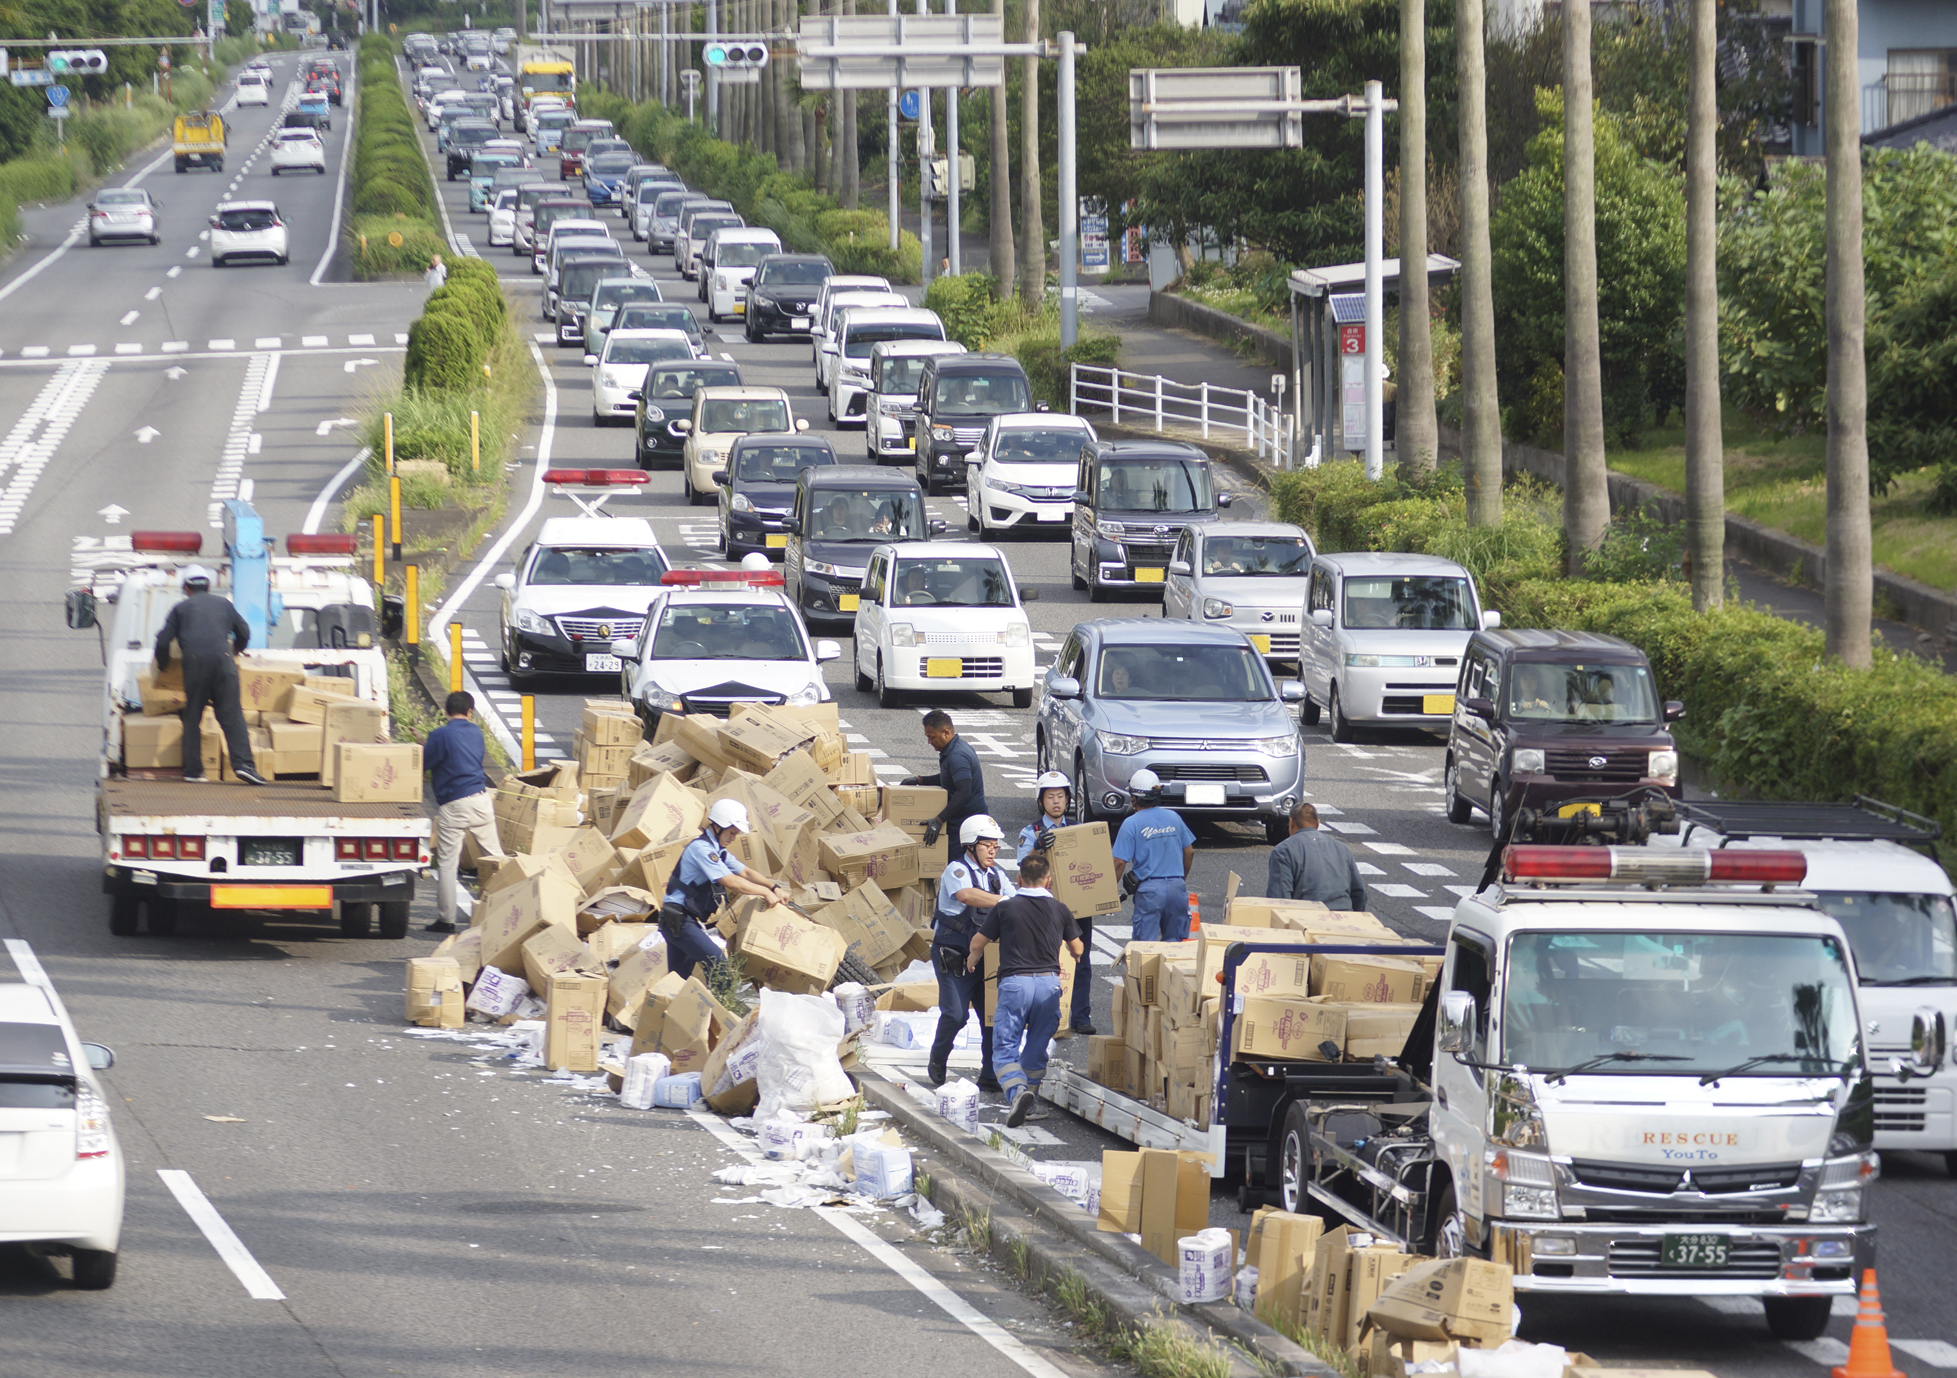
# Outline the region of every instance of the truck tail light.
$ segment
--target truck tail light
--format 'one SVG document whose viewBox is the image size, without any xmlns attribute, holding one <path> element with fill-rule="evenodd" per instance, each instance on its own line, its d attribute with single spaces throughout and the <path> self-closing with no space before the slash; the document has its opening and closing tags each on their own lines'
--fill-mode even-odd
<svg viewBox="0 0 1957 1378">
<path fill-rule="evenodd" d="M 168 553 L 197 554 L 201 552 L 203 536 L 198 532 L 135 531 L 130 536 L 132 550 L 138 553 L 157 554 Z"/>
<path fill-rule="evenodd" d="M 340 838 L 335 841 L 335 860 L 346 862 L 377 861 L 416 861 L 421 860 L 418 840 L 410 838 Z"/>
<path fill-rule="evenodd" d="M 166 834 L 167 835 L 128 835 L 122 838 L 122 851 L 125 858 L 180 860 L 204 860 L 206 855 L 206 837 Z"/>
</svg>

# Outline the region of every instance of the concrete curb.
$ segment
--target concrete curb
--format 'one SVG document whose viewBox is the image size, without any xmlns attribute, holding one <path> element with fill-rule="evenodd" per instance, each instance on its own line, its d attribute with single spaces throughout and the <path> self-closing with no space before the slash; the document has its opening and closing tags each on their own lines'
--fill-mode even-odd
<svg viewBox="0 0 1957 1378">
<path fill-rule="evenodd" d="M 1260 357 L 1287 372 L 1293 369 L 1293 346 L 1289 337 L 1175 293 L 1151 291 L 1147 316 L 1151 324 L 1171 329 L 1182 329 L 1232 345 L 1245 341 L 1254 344 Z"/>
<path fill-rule="evenodd" d="M 1176 1272 L 1123 1235 L 1102 1232 L 1080 1207 L 999 1153 L 920 1107 L 903 1088 L 872 1074 L 861 1077 L 866 1102 L 891 1114 L 913 1141 L 922 1145 L 948 1172 L 930 1182 L 932 1202 L 949 1214 L 956 1209 L 992 1210 L 995 1234 L 1003 1227 L 1017 1233 L 1047 1286 L 1070 1271 L 1082 1275 L 1092 1292 L 1126 1325 L 1158 1324 L 1171 1317 L 1201 1335 L 1244 1347 L 1268 1372 L 1300 1378 L 1336 1378 L 1338 1372 L 1278 1332 L 1231 1304 L 1182 1306 Z M 1239 1356 L 1232 1364 L 1248 1374 L 1257 1371 Z"/>
</svg>

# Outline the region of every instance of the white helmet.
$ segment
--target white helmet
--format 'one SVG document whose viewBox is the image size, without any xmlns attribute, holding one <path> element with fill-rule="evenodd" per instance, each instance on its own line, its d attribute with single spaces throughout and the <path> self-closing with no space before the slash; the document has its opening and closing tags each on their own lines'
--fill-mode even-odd
<svg viewBox="0 0 1957 1378">
<path fill-rule="evenodd" d="M 708 820 L 717 829 L 733 828 L 744 834 L 752 832 L 749 815 L 745 805 L 735 799 L 727 798 L 714 802 L 708 813 Z"/>
<path fill-rule="evenodd" d="M 1038 776 L 1035 782 L 1036 799 L 1050 789 L 1059 789 L 1071 792 L 1072 787 L 1070 778 L 1062 771 L 1047 771 Z"/>
<path fill-rule="evenodd" d="M 765 554 L 757 551 L 743 556 L 740 562 L 740 569 L 746 572 L 768 572 L 771 567 L 771 562 Z"/>
<path fill-rule="evenodd" d="M 1144 768 L 1134 772 L 1129 781 L 1130 792 L 1138 798 L 1157 794 L 1161 788 L 1161 780 L 1151 769 Z"/>
<path fill-rule="evenodd" d="M 977 815 L 966 818 L 960 828 L 960 844 L 968 848 L 980 840 L 1004 841 L 1003 831 L 995 820 L 988 815 Z"/>
<path fill-rule="evenodd" d="M 179 580 L 185 586 L 199 582 L 209 585 L 214 585 L 216 581 L 215 573 L 210 569 L 200 564 L 193 564 L 184 568 Z"/>
</svg>

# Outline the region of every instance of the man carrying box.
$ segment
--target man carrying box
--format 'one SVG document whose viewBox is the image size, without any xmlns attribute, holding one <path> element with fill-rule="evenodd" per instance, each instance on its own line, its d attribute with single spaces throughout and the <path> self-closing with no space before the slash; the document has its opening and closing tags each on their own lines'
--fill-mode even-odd
<svg viewBox="0 0 1957 1378">
<path fill-rule="evenodd" d="M 982 955 L 989 942 L 1001 943 L 997 1002 L 993 1034 L 998 1082 L 1011 1101 L 1006 1124 L 1015 1128 L 1036 1114 L 1038 1089 L 1048 1062 L 1048 1046 L 1059 1026 L 1061 1003 L 1058 951 L 1063 940 L 1077 960 L 1085 950 L 1071 912 L 1043 886 L 1051 868 L 1045 855 L 1037 852 L 1022 861 L 1017 893 L 987 911 L 970 946 L 970 967 L 983 971 Z"/>
<path fill-rule="evenodd" d="M 1290 835 L 1270 852 L 1266 894 L 1272 898 L 1319 901 L 1338 911 L 1363 912 L 1367 907 L 1367 890 L 1349 848 L 1342 841 L 1321 831 L 1316 808 L 1307 801 L 1295 805 L 1289 817 Z"/>
<path fill-rule="evenodd" d="M 726 850 L 735 835 L 752 832 L 748 811 L 739 801 L 727 797 L 712 804 L 703 833 L 688 844 L 673 872 L 658 922 L 667 943 L 669 970 L 685 980 L 693 976 L 697 966 L 711 966 L 724 960 L 720 949 L 706 933 L 705 924 L 720 907 L 723 892 L 755 895 L 783 904 L 791 897 L 787 887 L 750 870 Z"/>
<path fill-rule="evenodd" d="M 270 782 L 257 771 L 242 707 L 235 655 L 248 647 L 251 629 L 228 599 L 211 591 L 216 575 L 203 565 L 192 564 L 183 571 L 184 599 L 171 608 L 155 642 L 155 662 L 159 670 L 169 669 L 173 641 L 181 656 L 186 705 L 181 714 L 184 725 L 182 774 L 185 781 L 204 781 L 201 739 L 202 714 L 207 704 L 212 707 L 230 753 L 232 772 L 244 783 L 260 787 Z"/>
<path fill-rule="evenodd" d="M 430 774 L 438 808 L 435 839 L 438 918 L 423 931 L 447 933 L 456 931 L 458 871 L 464 839 L 473 836 L 480 856 L 503 859 L 494 812 L 494 796 L 484 766 L 486 747 L 481 729 L 472 720 L 474 696 L 457 690 L 445 699 L 446 724 L 431 731 L 423 742 L 423 766 Z"/>
<path fill-rule="evenodd" d="M 1003 832 L 993 818 L 982 814 L 962 821 L 960 834 L 961 856 L 947 865 L 941 874 L 934 920 L 932 959 L 938 975 L 940 1019 L 928 1062 L 928 1078 L 935 1087 L 947 1079 L 949 1056 L 956 1038 L 969 1019 L 973 1006 L 983 1006 L 984 968 L 969 963 L 968 953 L 986 912 L 1014 895 L 1014 885 L 995 863 Z M 981 1014 L 982 1071 L 977 1082 L 981 1090 L 1000 1091 L 993 1064 L 993 1029 L 985 1025 Z"/>
</svg>

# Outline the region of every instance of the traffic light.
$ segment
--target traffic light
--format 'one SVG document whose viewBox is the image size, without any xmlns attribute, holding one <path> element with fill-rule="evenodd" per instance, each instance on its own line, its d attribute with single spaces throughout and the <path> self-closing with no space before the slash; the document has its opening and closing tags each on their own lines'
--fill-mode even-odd
<svg viewBox="0 0 1957 1378">
<path fill-rule="evenodd" d="M 928 166 L 927 191 L 929 197 L 933 199 L 944 199 L 948 193 L 949 160 L 944 157 L 929 161 Z"/>
<path fill-rule="evenodd" d="M 47 70 L 58 76 L 100 75 L 107 71 L 108 59 L 103 50 L 97 49 L 80 50 L 57 50 L 49 52 L 46 59 Z"/>
<path fill-rule="evenodd" d="M 707 44 L 703 53 L 706 66 L 729 71 L 758 70 L 768 65 L 769 51 L 766 43 L 733 42 Z"/>
</svg>

